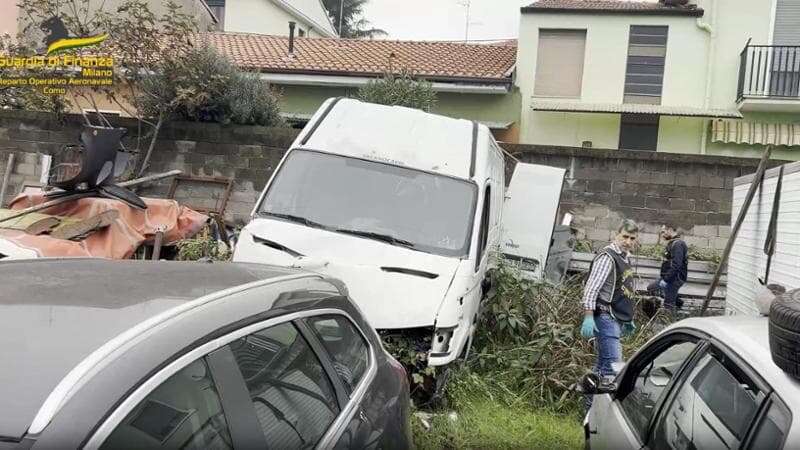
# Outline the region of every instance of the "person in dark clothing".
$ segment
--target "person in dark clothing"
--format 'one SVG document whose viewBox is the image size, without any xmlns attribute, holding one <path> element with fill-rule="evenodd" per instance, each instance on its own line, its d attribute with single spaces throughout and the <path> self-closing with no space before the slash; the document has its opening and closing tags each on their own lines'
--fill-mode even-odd
<svg viewBox="0 0 800 450">
<path fill-rule="evenodd" d="M 685 242 L 680 238 L 680 234 L 674 226 L 668 225 L 663 225 L 660 234 L 666 243 L 660 273 L 660 279 L 649 286 L 648 290 L 652 292 L 660 290 L 663 295 L 664 301 L 664 307 L 670 311 L 674 311 L 682 306 L 678 293 L 680 289 L 687 279 L 688 269 L 688 248 Z"/>
</svg>

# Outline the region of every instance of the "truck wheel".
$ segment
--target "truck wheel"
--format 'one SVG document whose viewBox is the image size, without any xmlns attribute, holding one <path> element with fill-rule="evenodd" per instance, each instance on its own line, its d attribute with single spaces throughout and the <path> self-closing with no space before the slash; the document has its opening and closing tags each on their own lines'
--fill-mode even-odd
<svg viewBox="0 0 800 450">
<path fill-rule="evenodd" d="M 772 359 L 777 366 L 789 375 L 800 380 L 800 289 L 796 289 L 786 293 L 775 299 L 770 308 L 769 317 L 769 342 Z"/>
</svg>

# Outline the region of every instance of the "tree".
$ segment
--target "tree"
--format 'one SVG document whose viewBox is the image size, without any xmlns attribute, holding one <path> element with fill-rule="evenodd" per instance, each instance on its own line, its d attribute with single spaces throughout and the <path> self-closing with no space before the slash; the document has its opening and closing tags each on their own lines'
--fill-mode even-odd
<svg viewBox="0 0 800 450">
<path fill-rule="evenodd" d="M 407 71 L 403 71 L 397 75 L 388 73 L 381 79 L 371 81 L 364 86 L 360 88 L 356 97 L 360 100 L 377 104 L 402 106 L 430 111 L 436 102 L 436 94 L 431 83 L 424 80 L 415 81 Z"/>
<path fill-rule="evenodd" d="M 276 97 L 267 85 L 254 74 L 241 73 L 236 66 L 207 42 L 187 51 L 183 58 L 166 62 L 162 71 L 142 80 L 142 87 L 139 101 L 144 112 L 150 115 L 159 114 L 163 105 L 167 105 L 167 109 L 174 118 L 191 121 L 245 124 L 251 125 L 274 126 L 282 123 Z"/>
<path fill-rule="evenodd" d="M 324 5 L 337 31 L 342 38 L 373 38 L 387 35 L 386 31 L 373 27 L 369 21 L 363 17 L 363 8 L 369 0 L 323 0 Z"/>
<path fill-rule="evenodd" d="M 150 128 L 149 132 L 136 138 L 134 152 L 141 157 L 142 151 L 140 144 L 150 139 L 144 158 L 138 160 L 138 174 L 142 175 L 146 169 L 160 130 L 164 122 L 171 114 L 172 102 L 147 89 L 152 86 L 144 82 L 148 77 L 162 72 L 168 66 L 184 57 L 192 47 L 198 30 L 197 22 L 191 15 L 184 13 L 179 5 L 173 0 L 162 0 L 167 11 L 159 18 L 150 9 L 146 0 L 124 0 L 112 11 L 105 10 L 105 1 L 98 6 L 90 0 L 20 0 L 19 7 L 26 14 L 22 19 L 26 24 L 21 35 L 34 40 L 43 34 L 36 29 L 53 18 L 58 18 L 72 35 L 81 36 L 103 33 L 111 35 L 98 47 L 93 47 L 89 52 L 97 54 L 109 54 L 114 56 L 113 86 L 69 89 L 75 103 L 79 98 L 90 104 L 106 125 L 110 125 L 97 108 L 97 96 L 104 96 L 128 115 L 136 118 Z M 165 100 L 157 107 L 143 107 L 142 97 L 159 98 Z M 65 52 L 80 55 L 84 50 L 78 49 Z M 90 123 L 88 118 L 84 113 L 85 122 Z"/>
</svg>

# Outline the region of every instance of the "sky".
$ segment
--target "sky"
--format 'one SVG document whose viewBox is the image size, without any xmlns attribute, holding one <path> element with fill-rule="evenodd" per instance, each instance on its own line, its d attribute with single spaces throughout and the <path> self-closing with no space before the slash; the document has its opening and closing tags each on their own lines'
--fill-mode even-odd
<svg viewBox="0 0 800 450">
<path fill-rule="evenodd" d="M 389 33 L 389 39 L 412 40 L 464 40 L 466 33 L 466 0 L 371 0 L 364 8 L 364 15 L 375 27 L 383 29 Z M 469 0 L 469 40 L 491 40 L 517 38 L 520 7 L 532 3 L 534 0 Z"/>
</svg>

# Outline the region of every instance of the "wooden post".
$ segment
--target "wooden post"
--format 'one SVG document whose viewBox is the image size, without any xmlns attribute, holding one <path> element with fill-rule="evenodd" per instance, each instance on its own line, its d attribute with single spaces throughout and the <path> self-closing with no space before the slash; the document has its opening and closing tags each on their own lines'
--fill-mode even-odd
<svg viewBox="0 0 800 450">
<path fill-rule="evenodd" d="M 771 155 L 772 145 L 767 145 L 765 149 L 756 172 L 752 181 L 748 192 L 743 203 L 738 216 L 732 228 L 729 239 L 723 252 L 721 259 L 703 303 L 700 315 L 704 316 L 708 308 L 711 299 L 719 282 L 723 268 L 727 261 L 740 228 L 744 220 L 757 190 L 763 179 L 767 164 Z"/>
<path fill-rule="evenodd" d="M 2 208 L 5 202 L 5 196 L 9 181 L 10 176 L 14 166 L 15 154 L 11 152 L 8 157 L 7 163 L 6 170 L 3 176 L 2 185 L 0 185 L 0 208 Z"/>
<path fill-rule="evenodd" d="M 152 260 L 157 262 L 160 258 L 160 255 L 163 243 L 163 240 L 166 228 L 162 226 L 158 226 L 155 234 L 153 247 Z"/>
</svg>

